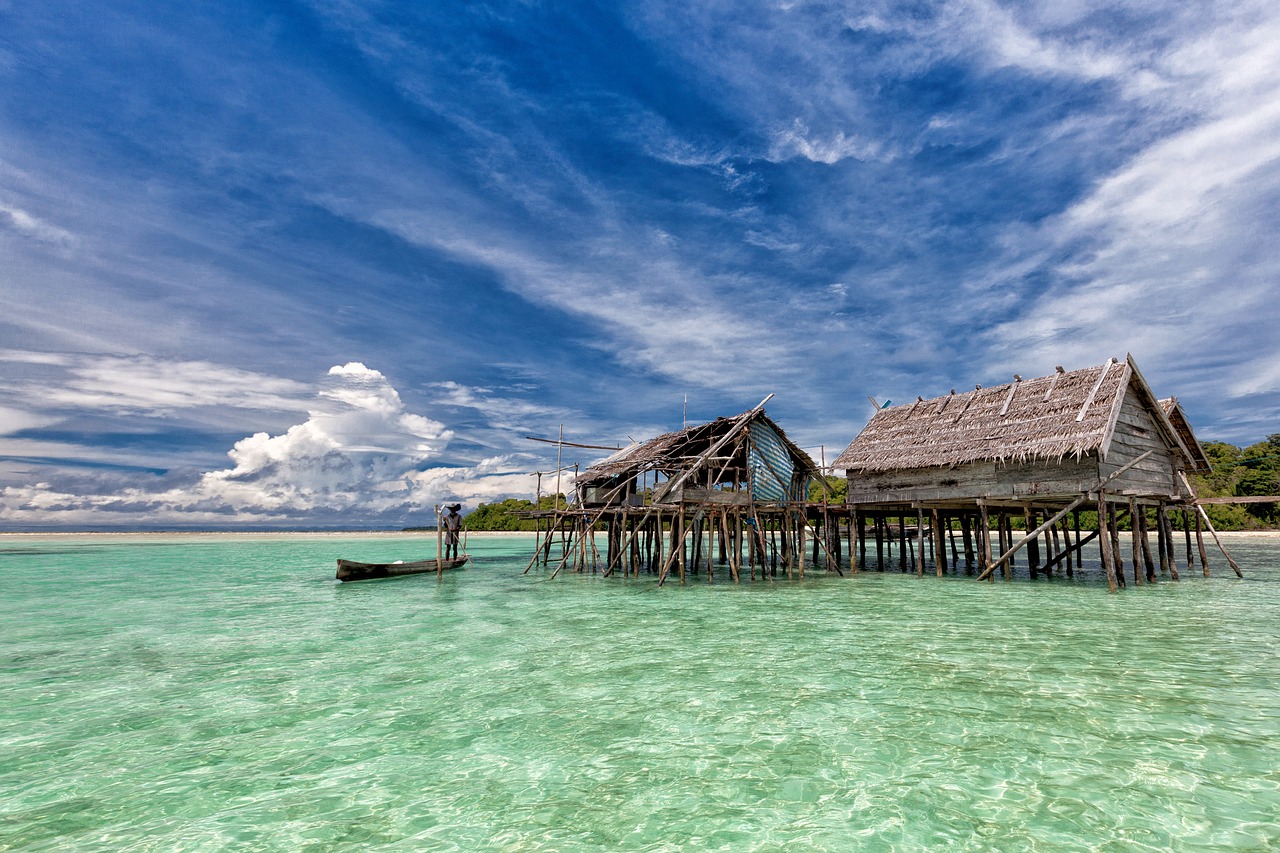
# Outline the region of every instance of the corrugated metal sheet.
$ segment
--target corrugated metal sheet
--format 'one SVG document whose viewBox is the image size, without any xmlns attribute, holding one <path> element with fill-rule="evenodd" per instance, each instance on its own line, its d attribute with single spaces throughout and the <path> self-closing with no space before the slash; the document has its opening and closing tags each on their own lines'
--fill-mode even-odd
<svg viewBox="0 0 1280 853">
<path fill-rule="evenodd" d="M 791 497 L 792 483 L 795 478 L 795 468 L 788 450 L 779 436 L 768 424 L 755 420 L 748 425 L 751 439 L 748 460 L 753 500 L 764 502 L 784 501 Z"/>
</svg>

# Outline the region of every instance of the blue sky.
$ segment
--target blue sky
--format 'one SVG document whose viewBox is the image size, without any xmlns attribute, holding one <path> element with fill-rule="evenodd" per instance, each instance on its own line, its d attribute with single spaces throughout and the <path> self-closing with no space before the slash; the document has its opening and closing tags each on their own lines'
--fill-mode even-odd
<svg viewBox="0 0 1280 853">
<path fill-rule="evenodd" d="M 869 395 L 896 401 L 1088 366 L 1131 351 L 1158 395 L 1178 395 L 1202 438 L 1251 443 L 1280 430 L 1280 9 L 1270 2 L 1093 4 L 1089 2 L 448 4 L 350 2 L 0 3 L 0 528 L 402 526 L 428 519 L 432 503 L 533 496 L 532 472 L 555 467 L 554 448 L 525 440 L 530 433 L 604 445 L 653 436 L 689 421 L 739 413 L 774 392 L 768 413 L 816 457 L 834 458 L 870 417 Z"/>
</svg>

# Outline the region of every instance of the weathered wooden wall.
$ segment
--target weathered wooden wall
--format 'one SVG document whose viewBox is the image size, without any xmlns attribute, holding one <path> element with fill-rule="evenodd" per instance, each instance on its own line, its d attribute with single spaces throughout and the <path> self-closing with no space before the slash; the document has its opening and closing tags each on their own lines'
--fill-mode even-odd
<svg viewBox="0 0 1280 853">
<path fill-rule="evenodd" d="M 1131 387 L 1123 398 L 1110 445 L 1104 449 L 1105 460 L 1099 467 L 1099 476 L 1107 476 L 1148 450 L 1154 451 L 1152 455 L 1117 478 L 1107 489 L 1121 494 L 1175 497 L 1178 492 L 1176 481 L 1178 458 L 1170 449 L 1167 440 L 1148 409 L 1142 405 Z"/>
<path fill-rule="evenodd" d="M 982 498 L 1007 499 L 1035 496 L 1072 495 L 1087 491 L 1100 479 L 1097 457 L 1087 456 L 1079 460 L 1070 457 L 1059 462 L 1034 461 L 1024 462 L 982 462 L 953 468 L 939 467 L 877 473 L 862 473 L 851 470 L 848 474 L 848 504 L 864 504 L 959 500 Z"/>
</svg>

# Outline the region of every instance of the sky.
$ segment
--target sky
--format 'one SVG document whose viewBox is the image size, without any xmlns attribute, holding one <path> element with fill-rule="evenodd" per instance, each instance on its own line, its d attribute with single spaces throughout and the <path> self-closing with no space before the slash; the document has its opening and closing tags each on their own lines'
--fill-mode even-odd
<svg viewBox="0 0 1280 853">
<path fill-rule="evenodd" d="M 1248 445 L 1280 430 L 1280 9 L 1274 2 L 780 2 L 440 3 L 392 2 L 0 2 L 0 529 L 398 528 L 433 522 L 432 505 L 532 497 L 553 484 L 557 449 L 526 436 L 614 446 L 752 408 L 772 392 L 767 413 L 819 462 L 834 459 L 881 404 L 1090 366 L 1131 353 L 1158 396 L 1177 395 L 1200 438 Z M 565 448 L 564 466 L 591 464 L 603 452 Z"/>
</svg>

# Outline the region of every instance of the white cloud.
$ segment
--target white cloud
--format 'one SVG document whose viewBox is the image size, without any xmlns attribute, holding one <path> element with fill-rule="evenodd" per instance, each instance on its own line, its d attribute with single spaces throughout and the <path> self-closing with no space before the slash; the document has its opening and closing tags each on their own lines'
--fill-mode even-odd
<svg viewBox="0 0 1280 853">
<path fill-rule="evenodd" d="M 108 494 L 73 495 L 47 485 L 0 489 L 0 521 L 11 524 L 110 525 L 174 524 L 197 525 L 294 525 L 301 519 L 332 524 L 377 524 L 380 518 L 419 519 L 435 504 L 455 500 L 471 508 L 481 501 L 533 493 L 533 475 L 511 470 L 518 460 L 512 455 L 497 455 L 468 467 L 425 466 L 439 458 L 455 434 L 442 423 L 406 410 L 397 391 L 380 372 L 355 362 L 331 368 L 324 386 L 314 395 L 308 419 L 275 436 L 259 432 L 238 441 L 228 453 L 232 467 L 204 473 L 191 487 L 162 489 L 129 488 Z"/>
<path fill-rule="evenodd" d="M 824 139 L 816 138 L 803 121 L 797 118 L 789 128 L 775 132 L 772 137 L 768 159 L 776 162 L 799 156 L 812 161 L 832 165 L 846 159 L 869 160 L 881 157 L 883 147 L 878 142 L 864 139 L 856 134 L 847 135 L 840 130 Z"/>
<path fill-rule="evenodd" d="M 165 359 L 147 355 L 125 356 L 94 354 L 44 354 L 9 350 L 0 352 L 0 361 L 38 365 L 59 369 L 59 382 L 0 382 L 0 387 L 41 407 L 96 410 L 158 418 L 184 410 L 203 408 L 226 408 L 283 411 L 305 411 L 310 389 L 303 383 L 209 362 Z"/>
<path fill-rule="evenodd" d="M 200 500 L 212 498 L 238 508 L 302 511 L 360 506 L 365 510 L 389 509 L 388 496 L 403 503 L 400 492 L 409 490 L 416 467 L 439 454 L 454 435 L 443 424 L 405 411 L 398 393 L 381 373 L 356 362 L 330 369 L 331 384 L 320 391 L 318 405 L 306 421 L 277 436 L 259 433 L 239 441 L 228 454 L 236 465 L 229 469 L 204 474 L 194 496 Z"/>
<path fill-rule="evenodd" d="M 75 241 L 74 236 L 66 230 L 38 218 L 21 209 L 0 203 L 0 223 L 6 223 L 20 234 L 39 242 L 56 246 L 71 246 Z"/>
<path fill-rule="evenodd" d="M 7 435 L 21 431 L 50 425 L 57 422 L 57 418 L 50 417 L 21 409 L 5 406 L 0 406 L 0 436 Z"/>
<path fill-rule="evenodd" d="M 1205 22 L 1202 32 L 1184 33 L 1178 46 L 1155 63 L 1166 78 L 1179 80 L 1160 113 L 1194 117 L 1172 132 L 1162 133 L 1069 209 L 1035 229 L 1011 228 L 1007 253 L 992 276 L 973 287 L 978 293 L 1038 271 L 1050 271 L 1052 284 L 1031 304 L 993 331 L 995 348 L 1005 354 L 1005 368 L 1032 363 L 1090 363 L 1131 350 L 1143 364 L 1243 364 L 1238 381 L 1224 387 L 1213 370 L 1184 368 L 1186 386 L 1171 390 L 1185 396 L 1201 390 L 1208 398 L 1275 390 L 1269 369 L 1246 366 L 1275 356 L 1280 303 L 1275 296 L 1280 273 L 1280 249 L 1271 233 L 1280 204 L 1280 22 L 1228 19 Z"/>
</svg>

